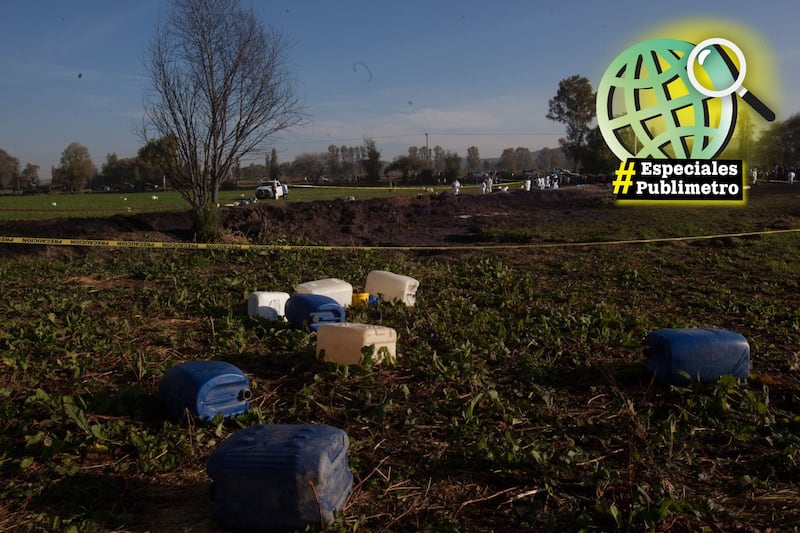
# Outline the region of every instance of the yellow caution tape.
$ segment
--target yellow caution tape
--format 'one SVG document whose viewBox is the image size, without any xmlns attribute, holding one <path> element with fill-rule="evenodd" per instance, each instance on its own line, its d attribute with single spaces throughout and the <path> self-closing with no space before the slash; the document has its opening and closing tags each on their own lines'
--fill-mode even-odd
<svg viewBox="0 0 800 533">
<path fill-rule="evenodd" d="M 217 250 L 317 250 L 325 251 L 342 250 L 397 250 L 412 251 L 416 250 L 437 251 L 504 249 L 535 249 L 604 246 L 705 240 L 740 237 L 749 237 L 800 232 L 800 228 L 794 229 L 772 230 L 693 236 L 602 241 L 520 244 L 433 246 L 390 246 L 282 245 L 226 243 L 204 243 L 157 241 L 78 239 L 0 236 L 0 244 L 44 245 L 51 246 L 110 247 L 154 249 Z"/>
</svg>

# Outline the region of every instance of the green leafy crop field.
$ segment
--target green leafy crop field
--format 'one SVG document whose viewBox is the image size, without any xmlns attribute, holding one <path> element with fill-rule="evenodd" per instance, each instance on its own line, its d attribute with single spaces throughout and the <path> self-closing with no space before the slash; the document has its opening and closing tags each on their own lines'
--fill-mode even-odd
<svg viewBox="0 0 800 533">
<path fill-rule="evenodd" d="M 617 245 L 486 250 L 321 250 L 213 251 L 101 249 L 76 252 L 6 253 L 0 265 L 0 531 L 214 531 L 205 465 L 210 453 L 237 429 L 263 423 L 326 423 L 346 430 L 355 488 L 332 531 L 787 531 L 800 521 L 800 233 L 790 232 L 699 240 Z M 335 276 L 361 289 L 368 272 L 376 268 L 412 276 L 421 281 L 415 308 L 386 302 L 348 309 L 348 321 L 390 326 L 399 333 L 396 366 L 339 367 L 315 359 L 315 333 L 246 316 L 248 293 L 257 290 L 292 291 L 295 284 Z M 642 340 L 654 328 L 718 326 L 742 333 L 751 345 L 751 377 L 685 387 L 655 386 L 645 373 Z M 225 360 L 241 368 L 252 382 L 251 410 L 237 418 L 206 423 L 168 420 L 157 389 L 166 369 L 187 360 Z M 684 231 L 693 224 L 707 233 L 800 228 L 797 193 L 754 199 L 748 207 L 695 210 L 698 221 L 676 220 Z M 670 210 L 615 210 L 623 222 L 593 227 L 590 235 L 598 241 L 649 235 L 654 225 L 670 225 Z M 527 242 L 588 234 L 574 208 L 552 209 L 552 233 L 522 235 Z M 499 238 L 520 238 L 518 229 L 493 226 L 490 231 Z"/>
</svg>

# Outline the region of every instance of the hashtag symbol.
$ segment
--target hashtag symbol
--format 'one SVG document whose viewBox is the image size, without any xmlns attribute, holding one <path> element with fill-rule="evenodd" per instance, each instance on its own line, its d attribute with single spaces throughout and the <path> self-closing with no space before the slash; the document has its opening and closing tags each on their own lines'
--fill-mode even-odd
<svg viewBox="0 0 800 533">
<path fill-rule="evenodd" d="M 623 161 L 621 161 L 619 168 L 614 172 L 617 177 L 612 183 L 613 189 L 613 194 L 617 195 L 621 187 L 623 195 L 627 194 L 628 188 L 633 184 L 632 177 L 636 175 L 634 168 L 634 162 L 627 163 Z"/>
</svg>

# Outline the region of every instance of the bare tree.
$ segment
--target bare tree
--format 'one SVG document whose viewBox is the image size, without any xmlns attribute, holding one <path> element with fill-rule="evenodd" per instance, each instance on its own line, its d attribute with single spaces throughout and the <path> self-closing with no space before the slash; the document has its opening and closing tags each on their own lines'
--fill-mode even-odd
<svg viewBox="0 0 800 533">
<path fill-rule="evenodd" d="M 366 178 L 372 181 L 376 181 L 379 179 L 383 165 L 380 159 L 381 154 L 377 147 L 375 142 L 372 138 L 364 137 L 364 144 L 361 148 L 362 160 L 362 168 L 366 174 Z"/>
<path fill-rule="evenodd" d="M 315 180 L 323 175 L 327 166 L 328 160 L 328 153 L 301 153 L 295 157 L 292 167 L 295 176 L 302 176 L 308 179 Z"/>
<path fill-rule="evenodd" d="M 502 153 L 500 158 L 499 167 L 509 172 L 517 172 L 517 166 L 516 155 L 513 148 L 505 148 Z"/>
<path fill-rule="evenodd" d="M 341 166 L 340 159 L 341 159 L 340 154 L 341 156 L 340 148 L 335 145 L 331 144 L 328 148 L 328 171 L 330 175 L 334 176 L 338 174 Z"/>
<path fill-rule="evenodd" d="M 434 172 L 438 174 L 444 172 L 445 168 L 445 162 L 446 152 L 440 145 L 436 145 L 433 149 L 433 160 Z"/>
<path fill-rule="evenodd" d="M 362 169 L 362 156 L 361 147 L 355 146 L 349 146 L 343 145 L 340 147 L 341 169 L 342 174 L 352 177 L 361 173 Z"/>
<path fill-rule="evenodd" d="M 279 178 L 280 173 L 278 159 L 277 150 L 274 148 L 272 148 L 271 153 L 269 169 L 269 175 L 270 179 L 274 180 Z"/>
<path fill-rule="evenodd" d="M 522 171 L 527 170 L 531 170 L 533 167 L 533 158 L 531 153 L 529 149 L 525 147 L 517 147 L 515 150 L 514 155 L 516 162 L 516 168 Z"/>
<path fill-rule="evenodd" d="M 554 168 L 563 168 L 567 166 L 567 160 L 562 150 L 559 148 L 552 149 L 547 147 L 541 149 L 536 158 L 535 163 L 535 167 L 540 170 L 548 171 Z"/>
<path fill-rule="evenodd" d="M 301 123 L 303 109 L 286 66 L 287 42 L 277 30 L 265 28 L 252 10 L 242 8 L 238 0 L 173 0 L 166 21 L 157 25 L 156 34 L 147 51 L 146 64 L 150 83 L 145 96 L 145 121 L 141 132 L 146 142 L 150 137 L 147 132 L 154 130 L 158 137 L 175 136 L 177 157 L 165 159 L 174 162 L 168 170 L 167 179 L 195 209 L 199 216 L 217 202 L 220 185 L 228 177 L 236 162 L 251 152 L 263 150 L 264 141 L 275 133 Z"/>
<path fill-rule="evenodd" d="M 461 171 L 461 157 L 457 153 L 453 152 L 448 152 L 445 156 L 445 172 L 444 170 L 445 177 L 448 181 L 455 179 L 460 175 Z"/>
<path fill-rule="evenodd" d="M 21 174 L 23 181 L 22 186 L 26 188 L 37 187 L 39 183 L 39 177 L 38 173 L 39 169 L 39 165 L 27 163 L 23 170 Z"/>
<path fill-rule="evenodd" d="M 430 171 L 432 171 L 431 167 L 432 161 L 432 150 L 427 146 L 419 146 L 419 156 L 421 160 L 425 163 L 426 168 Z"/>
<path fill-rule="evenodd" d="M 478 147 L 474 146 L 470 146 L 467 151 L 467 158 L 466 156 L 468 170 L 472 172 L 476 172 L 481 170 L 481 160 Z"/>
</svg>

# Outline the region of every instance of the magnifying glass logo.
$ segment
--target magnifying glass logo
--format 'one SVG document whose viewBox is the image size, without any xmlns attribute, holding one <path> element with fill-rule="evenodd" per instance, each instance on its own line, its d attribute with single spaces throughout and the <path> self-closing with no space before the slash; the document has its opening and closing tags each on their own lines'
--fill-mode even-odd
<svg viewBox="0 0 800 533">
<path fill-rule="evenodd" d="M 691 85 L 699 92 L 707 97 L 720 98 L 736 93 L 765 119 L 770 122 L 775 120 L 775 113 L 743 85 L 746 73 L 746 60 L 741 50 L 735 43 L 723 38 L 716 37 L 702 41 L 693 48 L 687 57 L 687 72 Z M 725 66 L 723 70 L 727 70 L 727 77 L 735 77 L 733 82 L 719 90 L 712 90 L 702 84 L 697 78 L 695 70 L 695 63 L 703 68 L 705 63 L 714 66 L 714 59 L 723 59 Z M 727 54 L 722 48 L 723 46 L 730 50 L 737 58 L 739 65 L 738 69 L 731 61 Z"/>
</svg>

